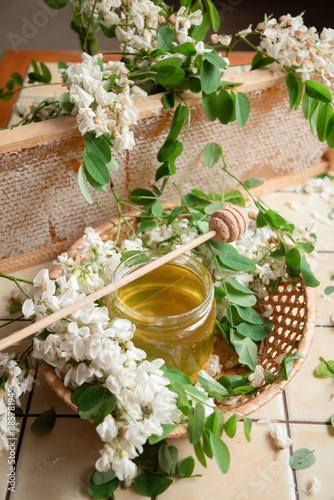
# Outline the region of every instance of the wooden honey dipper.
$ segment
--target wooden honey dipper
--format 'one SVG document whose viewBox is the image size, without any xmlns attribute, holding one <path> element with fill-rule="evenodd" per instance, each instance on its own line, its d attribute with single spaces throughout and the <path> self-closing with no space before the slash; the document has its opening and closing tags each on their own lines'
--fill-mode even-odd
<svg viewBox="0 0 334 500">
<path fill-rule="evenodd" d="M 112 292 L 133 281 L 167 263 L 212 238 L 219 242 L 230 242 L 236 240 L 247 230 L 249 223 L 248 215 L 239 207 L 230 205 L 212 214 L 209 226 L 209 232 L 200 236 L 188 243 L 139 268 L 115 282 L 108 285 L 96 291 L 80 300 L 61 309 L 47 316 L 23 329 L 8 336 L 0 341 L 0 351 L 49 326 L 57 321 L 90 304 Z"/>
</svg>

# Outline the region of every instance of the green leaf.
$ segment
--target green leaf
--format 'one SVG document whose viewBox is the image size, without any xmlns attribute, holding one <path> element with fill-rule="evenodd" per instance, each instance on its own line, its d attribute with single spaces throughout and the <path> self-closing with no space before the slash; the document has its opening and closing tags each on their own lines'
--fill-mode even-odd
<svg viewBox="0 0 334 500">
<path fill-rule="evenodd" d="M 156 227 L 156 222 L 153 220 L 146 220 L 139 225 L 137 229 L 138 233 L 140 233 L 146 231 L 150 231 Z"/>
<path fill-rule="evenodd" d="M 117 403 L 117 399 L 113 394 L 109 394 L 105 399 L 103 403 L 98 410 L 95 417 L 94 421 L 94 425 L 97 426 L 103 421 L 106 416 L 111 414 L 114 410 L 116 407 Z"/>
<path fill-rule="evenodd" d="M 294 452 L 290 458 L 289 463 L 290 467 L 295 470 L 300 470 L 305 469 L 309 467 L 315 463 L 316 459 L 314 452 L 309 450 L 309 449 L 304 448 L 300 448 Z"/>
<path fill-rule="evenodd" d="M 261 325 L 254 325 L 246 323 L 242 323 L 236 326 L 238 333 L 255 341 L 260 341 L 264 339 L 268 336 L 268 331 Z"/>
<path fill-rule="evenodd" d="M 312 253 L 310 252 L 314 251 L 314 245 L 310 243 L 306 242 L 296 242 L 297 247 L 301 249 L 302 250 L 307 253 Z"/>
<path fill-rule="evenodd" d="M 243 196 L 241 192 L 237 190 L 234 190 L 230 192 L 226 192 L 224 197 L 224 201 L 232 203 L 245 207 L 245 201 Z"/>
<path fill-rule="evenodd" d="M 12 74 L 11 72 L 11 78 L 14 83 L 20 86 L 24 85 L 23 84 L 23 80 L 22 76 L 18 73 L 17 72 L 13 72 Z"/>
<path fill-rule="evenodd" d="M 159 449 L 158 456 L 159 465 L 163 472 L 169 475 L 173 475 L 175 474 L 178 461 L 178 452 L 177 447 L 173 446 L 168 447 L 167 444 L 163 444 Z"/>
<path fill-rule="evenodd" d="M 85 134 L 84 143 L 87 151 L 94 154 L 100 158 L 104 162 L 102 163 L 108 164 L 111 160 L 111 153 L 110 148 L 103 136 L 96 138 L 94 132 L 89 132 Z"/>
<path fill-rule="evenodd" d="M 203 467 L 206 467 L 206 461 L 204 452 L 203 447 L 200 441 L 199 441 L 193 446 L 197 458 Z"/>
<path fill-rule="evenodd" d="M 144 189 L 136 189 L 131 192 L 130 199 L 133 203 L 140 205 L 145 205 L 150 204 L 153 200 L 157 200 L 156 199 L 154 195 L 151 191 Z"/>
<path fill-rule="evenodd" d="M 68 113 L 71 113 L 72 109 L 73 109 L 74 105 L 70 100 L 70 95 L 68 92 L 64 92 L 66 93 L 61 94 L 58 99 L 59 99 L 59 105 L 61 109 Z"/>
<path fill-rule="evenodd" d="M 182 372 L 178 370 L 171 369 L 168 369 L 164 370 L 164 376 L 169 380 L 173 382 L 178 382 L 183 385 L 188 384 L 192 385 L 192 382 L 189 376 Z"/>
<path fill-rule="evenodd" d="M 256 304 L 256 298 L 254 294 L 251 290 L 237 282 L 234 278 L 230 277 L 229 276 L 228 281 L 225 286 L 228 298 L 232 303 L 245 307 L 252 306 Z"/>
<path fill-rule="evenodd" d="M 163 105 L 168 109 L 173 109 L 175 105 L 175 103 L 176 93 L 174 89 L 170 92 L 164 95 L 162 99 Z"/>
<path fill-rule="evenodd" d="M 195 465 L 195 462 L 192 456 L 188 456 L 187 458 L 183 459 L 180 463 L 178 468 L 179 470 L 179 475 L 183 478 L 190 477 L 193 473 Z"/>
<path fill-rule="evenodd" d="M 295 280 L 299 278 L 301 269 L 301 255 L 299 250 L 295 247 L 292 248 L 287 251 L 285 259 L 286 263 L 287 271 L 292 280 Z"/>
<path fill-rule="evenodd" d="M 188 416 L 189 412 L 190 405 L 190 401 L 189 401 L 185 390 L 183 385 L 181 383 L 177 382 L 172 382 L 170 390 L 171 390 L 177 393 L 178 397 L 177 402 L 177 406 L 184 415 Z"/>
<path fill-rule="evenodd" d="M 208 205 L 204 208 L 204 212 L 208 215 L 212 215 L 215 212 L 219 210 L 224 206 L 222 202 L 216 202 Z"/>
<path fill-rule="evenodd" d="M 37 417 L 31 426 L 31 430 L 34 434 L 41 435 L 45 435 L 50 433 L 54 427 L 55 425 L 57 416 L 54 410 L 53 405 L 52 408 L 43 413 Z"/>
<path fill-rule="evenodd" d="M 216 105 L 217 95 L 215 91 L 210 94 L 205 94 L 203 91 L 202 96 L 202 102 L 203 108 L 207 117 L 210 121 L 214 121 L 217 117 Z"/>
<path fill-rule="evenodd" d="M 223 266 L 231 270 L 248 272 L 255 269 L 255 265 L 253 261 L 237 252 L 237 253 L 227 251 L 225 252 L 221 252 L 218 257 L 219 261 L 223 264 Z"/>
<path fill-rule="evenodd" d="M 78 176 L 78 183 L 82 194 L 86 200 L 89 204 L 93 204 L 93 201 L 87 186 L 85 179 L 84 172 L 82 166 L 79 167 Z"/>
<path fill-rule="evenodd" d="M 221 69 L 225 69 L 226 67 L 226 62 L 222 57 L 217 54 L 213 53 L 204 53 L 202 57 L 203 59 L 208 61 L 212 64 L 216 66 Z"/>
<path fill-rule="evenodd" d="M 208 168 L 212 168 L 219 160 L 221 158 L 222 152 L 222 148 L 217 144 L 213 142 L 212 143 L 208 143 L 204 148 L 203 153 L 203 159 L 205 164 Z"/>
<path fill-rule="evenodd" d="M 93 481 L 92 476 L 89 482 L 89 487 L 88 489 L 89 495 L 95 499 L 105 499 L 106 497 L 110 498 L 113 493 L 117 488 L 119 484 L 119 479 L 115 478 L 109 481 L 99 485 L 96 485 Z"/>
<path fill-rule="evenodd" d="M 238 124 L 240 128 L 243 128 L 247 121 L 249 116 L 250 110 L 250 102 L 247 96 L 244 94 L 240 92 L 236 92 L 235 103 L 235 109 L 236 119 Z"/>
<path fill-rule="evenodd" d="M 198 443 L 203 433 L 205 418 L 205 412 L 203 404 L 201 402 L 197 402 L 194 409 L 189 412 L 188 421 L 187 433 L 190 441 L 194 446 L 197 442 Z"/>
<path fill-rule="evenodd" d="M 228 281 L 231 286 L 235 290 L 243 294 L 248 295 L 254 295 L 254 292 L 245 286 L 238 282 L 235 278 L 231 277 L 228 277 Z"/>
<path fill-rule="evenodd" d="M 56 9 L 60 9 L 64 7 L 68 4 L 69 0 L 44 0 L 44 3 L 51 8 Z"/>
<path fill-rule="evenodd" d="M 42 62 L 40 64 L 41 70 L 46 82 L 49 83 L 51 82 L 52 76 L 50 71 L 46 65 Z"/>
<path fill-rule="evenodd" d="M 262 53 L 263 52 L 257 52 L 252 61 L 252 65 L 251 70 L 259 69 L 265 67 L 270 64 L 276 61 L 275 60 L 275 59 L 271 57 L 264 57 Z"/>
<path fill-rule="evenodd" d="M 157 156 L 158 161 L 163 162 L 161 163 L 168 162 L 172 164 L 175 162 L 176 157 L 178 157 L 182 152 L 183 146 L 182 142 L 179 141 L 174 138 L 169 136 L 166 140 L 165 142 L 160 149 Z"/>
<path fill-rule="evenodd" d="M 157 48 L 162 50 L 166 52 L 169 52 L 173 45 L 173 30 L 167 27 L 162 27 L 158 30 L 157 43 Z"/>
<path fill-rule="evenodd" d="M 163 67 L 168 66 L 181 67 L 183 63 L 183 59 L 179 57 L 175 56 L 176 57 L 169 57 L 161 60 L 152 66 L 152 70 L 154 70 L 154 71 Z"/>
<path fill-rule="evenodd" d="M 312 80 L 309 80 L 305 81 L 305 90 L 308 96 L 319 101 L 323 102 L 328 103 L 332 102 L 332 96 L 330 91 L 327 87 L 320 83 L 316 81 Z"/>
<path fill-rule="evenodd" d="M 206 400 L 210 397 L 200 391 L 195 387 L 192 385 L 186 384 L 184 385 L 183 386 L 184 390 L 192 396 L 193 396 L 198 399 L 205 401 Z"/>
<path fill-rule="evenodd" d="M 216 8 L 212 2 L 210 1 L 212 0 L 207 0 L 207 3 L 209 11 L 212 27 L 215 32 L 216 32 L 219 30 L 220 24 L 220 16 Z"/>
<path fill-rule="evenodd" d="M 104 472 L 102 472 L 95 470 L 91 477 L 93 483 L 98 486 L 106 483 L 112 480 L 116 477 L 115 473 L 111 467 L 110 469 Z"/>
<path fill-rule="evenodd" d="M 294 228 L 294 225 L 287 222 L 285 218 L 284 218 L 276 212 L 270 209 L 269 209 L 263 214 L 265 220 L 270 227 L 277 229 L 281 229 L 283 230 L 292 232 Z"/>
<path fill-rule="evenodd" d="M 112 25 L 108 25 L 104 22 L 103 21 L 99 21 L 99 25 L 103 34 L 108 38 L 114 38 L 115 36 L 117 24 Z"/>
<path fill-rule="evenodd" d="M 330 148 L 334 148 L 334 115 L 333 115 L 330 120 L 328 124 L 327 131 L 327 143 Z"/>
<path fill-rule="evenodd" d="M 226 293 L 223 289 L 219 288 L 216 286 L 214 286 L 214 297 L 216 301 L 222 300 L 222 299 L 226 297 Z"/>
<path fill-rule="evenodd" d="M 216 91 L 220 83 L 221 79 L 221 75 L 220 71 L 217 67 L 206 60 L 204 60 L 202 65 L 200 78 L 202 91 L 207 94 L 211 94 L 212 92 Z"/>
<path fill-rule="evenodd" d="M 83 157 L 85 168 L 89 174 L 93 179 L 96 183 L 102 186 L 108 184 L 110 181 L 110 175 L 107 166 L 101 158 L 95 154 L 88 151 L 84 153 Z"/>
<path fill-rule="evenodd" d="M 283 359 L 281 363 L 281 367 L 283 368 L 283 373 L 281 376 L 281 380 L 288 380 L 289 377 L 293 367 L 295 360 L 299 359 L 303 357 L 304 356 L 297 352 L 294 354 L 288 355 Z"/>
<path fill-rule="evenodd" d="M 227 473 L 229 468 L 230 462 L 230 456 L 229 451 L 226 445 L 219 437 L 214 434 L 210 434 L 210 441 L 211 447 L 217 463 L 220 469 L 223 473 Z"/>
<path fill-rule="evenodd" d="M 205 428 L 214 434 L 220 437 L 222 434 L 224 426 L 224 419 L 223 415 L 220 411 L 216 411 L 209 416 L 206 420 L 205 424 Z"/>
<path fill-rule="evenodd" d="M 316 127 L 318 138 L 320 142 L 324 142 L 326 140 L 328 133 L 327 135 L 328 124 L 330 119 L 333 115 L 332 105 L 328 103 L 327 104 L 323 104 L 319 110 L 318 115 L 317 113 Z"/>
<path fill-rule="evenodd" d="M 157 83 L 167 87 L 171 85 L 177 84 L 185 75 L 185 73 L 183 69 L 177 66 L 169 65 L 165 65 L 161 67 L 155 68 L 156 65 L 152 67 L 152 71 L 156 71 L 155 79 Z"/>
<path fill-rule="evenodd" d="M 228 437 L 232 438 L 235 436 L 237 428 L 237 424 L 238 416 L 235 414 L 233 414 L 226 422 L 224 426 L 224 429 Z"/>
<path fill-rule="evenodd" d="M 248 178 L 247 180 L 242 183 L 244 189 L 249 190 L 253 188 L 255 188 L 263 184 L 263 181 L 260 180 L 256 178 Z"/>
<path fill-rule="evenodd" d="M 310 128 L 313 135 L 314 128 L 316 125 L 317 115 L 321 106 L 322 103 L 321 102 L 314 99 L 311 104 L 309 114 L 309 120 Z"/>
<path fill-rule="evenodd" d="M 242 307 L 238 305 L 233 306 L 235 307 L 237 311 L 239 316 L 245 321 L 249 323 L 256 324 L 262 324 L 263 322 L 261 318 L 257 312 L 253 309 L 250 307 Z"/>
<path fill-rule="evenodd" d="M 249 442 L 251 441 L 251 437 L 250 435 L 252 427 L 252 421 L 250 418 L 246 417 L 245 416 L 243 424 L 244 432 L 247 442 Z"/>
<path fill-rule="evenodd" d="M 215 395 L 213 396 L 221 400 L 223 395 L 224 397 L 227 393 L 226 389 L 218 382 L 214 379 L 205 371 L 202 370 L 198 372 L 198 381 L 203 389 L 211 395 Z"/>
<path fill-rule="evenodd" d="M 257 347 L 255 343 L 250 338 L 241 336 L 237 333 L 231 330 L 230 335 L 230 339 L 239 357 L 239 363 L 247 365 L 252 370 L 254 370 L 258 363 L 257 352 Z"/>
<path fill-rule="evenodd" d="M 323 360 L 321 364 L 317 366 L 316 370 L 315 372 L 318 377 L 325 378 L 332 377 L 334 374 L 334 360 L 331 360 L 327 361 Z"/>
<path fill-rule="evenodd" d="M 311 287 L 315 287 L 319 286 L 320 282 L 319 281 L 314 275 L 305 257 L 305 255 L 302 255 L 300 263 L 300 268 L 301 274 L 304 280 L 306 285 Z M 333 290 L 334 292 L 334 288 L 333 286 Z"/>
<path fill-rule="evenodd" d="M 329 295 L 333 293 L 334 293 L 334 286 L 329 286 L 325 288 L 324 293 L 325 295 Z"/>
<path fill-rule="evenodd" d="M 234 103 L 232 98 L 230 94 L 226 90 L 222 89 L 217 97 L 216 104 L 216 113 L 219 120 L 222 124 L 228 124 L 232 119 L 234 107 Z"/>
<path fill-rule="evenodd" d="M 308 119 L 312 100 L 313 99 L 309 97 L 305 91 L 302 101 L 302 110 L 305 118 Z"/>
<path fill-rule="evenodd" d="M 285 80 L 288 91 L 290 103 L 290 110 L 295 109 L 295 111 L 298 107 L 301 101 L 303 89 L 303 82 L 301 78 L 289 73 L 288 75 L 287 73 Z"/>
<path fill-rule="evenodd" d="M 155 202 L 152 206 L 151 212 L 152 210 L 152 215 L 155 217 L 160 217 L 163 213 L 163 207 L 159 202 Z"/>
<path fill-rule="evenodd" d="M 104 388 L 99 385 L 95 385 L 89 387 L 80 394 L 79 395 L 76 401 L 79 410 L 85 411 L 91 409 L 102 402 L 104 398 L 105 392 Z"/>
<path fill-rule="evenodd" d="M 149 439 L 149 444 L 153 445 L 161 441 L 167 436 L 174 430 L 178 427 L 178 424 L 162 424 L 163 432 L 161 436 L 151 435 Z"/>
<path fill-rule="evenodd" d="M 165 162 L 156 170 L 155 175 L 155 180 L 156 182 L 162 178 L 166 176 L 170 175 L 170 164 L 167 162 Z"/>
<path fill-rule="evenodd" d="M 14 86 L 14 82 L 11 80 L 9 80 L 6 84 L 6 88 L 11 91 L 13 90 Z"/>
<path fill-rule="evenodd" d="M 187 42 L 182 44 L 174 46 L 170 51 L 172 53 L 178 53 L 187 56 L 192 56 L 196 54 L 196 50 L 194 46 L 191 42 Z"/>
<path fill-rule="evenodd" d="M 17 299 L 13 297 L 12 296 L 11 301 L 8 307 L 8 310 L 11 315 L 16 313 L 18 312 L 22 312 L 22 303 Z"/>
<path fill-rule="evenodd" d="M 177 208 L 176 206 L 168 216 L 167 221 L 167 225 L 171 224 L 182 212 L 183 211 L 183 207 L 182 206 L 178 206 Z"/>
<path fill-rule="evenodd" d="M 334 429 L 334 413 L 332 416 L 331 414 L 330 421 L 332 426 Z"/>
</svg>

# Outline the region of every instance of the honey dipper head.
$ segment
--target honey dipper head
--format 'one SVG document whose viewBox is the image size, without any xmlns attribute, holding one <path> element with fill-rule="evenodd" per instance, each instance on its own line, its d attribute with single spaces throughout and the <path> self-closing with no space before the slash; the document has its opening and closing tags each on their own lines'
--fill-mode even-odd
<svg viewBox="0 0 334 500">
<path fill-rule="evenodd" d="M 230 205 L 212 214 L 208 229 L 217 231 L 214 239 L 219 242 L 226 242 L 228 243 L 236 240 L 247 230 L 249 223 L 249 218 L 246 212 L 240 207 L 234 205 Z"/>
</svg>

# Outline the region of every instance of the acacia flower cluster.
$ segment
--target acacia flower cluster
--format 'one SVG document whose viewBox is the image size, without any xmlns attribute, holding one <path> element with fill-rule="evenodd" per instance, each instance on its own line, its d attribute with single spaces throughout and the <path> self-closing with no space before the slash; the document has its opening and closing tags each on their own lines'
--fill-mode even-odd
<svg viewBox="0 0 334 500">
<path fill-rule="evenodd" d="M 102 53 L 92 56 L 82 53 L 82 63 L 71 65 L 66 69 L 60 70 L 66 81 L 70 96 L 70 100 L 74 105 L 72 112 L 76 117 L 82 135 L 94 130 L 97 137 L 106 133 L 115 139 L 114 147 L 116 151 L 131 150 L 135 144 L 133 133 L 129 128 L 136 123 L 139 117 L 138 109 L 134 104 L 134 98 L 147 96 L 145 92 L 135 85 L 127 76 L 128 70 L 123 62 L 110 61 L 102 63 Z"/>
<path fill-rule="evenodd" d="M 290 67 L 294 65 L 300 66 L 295 70 L 305 80 L 309 79 L 311 74 L 315 72 L 319 73 L 322 77 L 327 85 L 330 86 L 330 82 L 327 77 L 334 77 L 334 30 L 329 28 L 324 28 L 319 35 L 315 27 L 308 28 L 304 25 L 303 18 L 303 14 L 293 17 L 289 14 L 281 16 L 278 20 L 272 17 L 265 17 L 264 21 L 257 26 L 257 30 L 261 33 L 260 47 L 270 56 L 278 60 L 281 65 Z"/>
<path fill-rule="evenodd" d="M 135 347 L 132 342 L 135 327 L 129 321 L 122 319 L 110 319 L 107 307 L 91 304 L 75 312 L 70 316 L 54 323 L 49 329 L 50 333 L 44 341 L 35 337 L 33 356 L 38 359 L 42 359 L 55 368 L 57 375 L 63 379 L 65 385 L 73 389 L 85 383 L 100 384 L 117 398 L 117 408 L 98 425 L 97 431 L 105 445 L 96 464 L 97 471 L 107 471 L 111 466 L 120 480 L 131 479 L 137 474 L 137 468 L 133 460 L 142 452 L 144 444 L 152 434 L 159 435 L 163 432 L 162 425 L 180 423 L 182 414 L 176 407 L 177 395 L 165 387 L 170 383 L 161 370 L 164 360 L 147 361 L 145 352 Z M 104 286 L 119 263 L 121 254 L 116 251 L 112 241 L 104 242 L 94 230 L 87 228 L 81 251 L 88 258 L 80 265 L 76 266 L 73 260 L 63 253 L 55 263 L 62 266 L 64 273 L 54 281 L 50 279 L 47 269 L 40 271 L 34 281 L 35 290 L 33 298 L 25 300 L 22 310 L 26 317 L 35 314 L 38 318 L 83 298 L 87 294 Z"/>
</svg>

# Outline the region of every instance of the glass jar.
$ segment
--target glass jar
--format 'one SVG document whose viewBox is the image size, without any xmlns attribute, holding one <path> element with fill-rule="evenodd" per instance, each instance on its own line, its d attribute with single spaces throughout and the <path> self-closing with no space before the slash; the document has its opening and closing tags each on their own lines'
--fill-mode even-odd
<svg viewBox="0 0 334 500">
<path fill-rule="evenodd" d="M 136 328 L 133 340 L 135 346 L 146 351 L 148 359 L 155 358 L 163 358 L 168 368 L 181 370 L 190 376 L 196 375 L 199 370 L 206 369 L 213 346 L 214 327 L 216 316 L 216 307 L 212 279 L 207 269 L 198 261 L 188 255 L 183 255 L 112 293 L 106 299 L 106 304 L 112 316 L 125 318 L 135 324 Z M 115 271 L 112 278 L 113 282 L 127 275 L 152 260 L 156 259 L 166 252 L 151 251 L 144 254 L 137 254 L 123 261 Z"/>
</svg>

